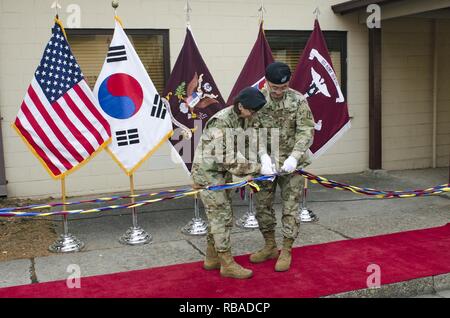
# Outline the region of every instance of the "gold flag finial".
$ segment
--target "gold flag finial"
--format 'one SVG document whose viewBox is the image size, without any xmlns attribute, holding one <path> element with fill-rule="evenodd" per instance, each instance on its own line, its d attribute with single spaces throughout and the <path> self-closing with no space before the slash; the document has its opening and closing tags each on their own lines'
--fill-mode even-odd
<svg viewBox="0 0 450 318">
<path fill-rule="evenodd" d="M 119 6 L 119 0 L 113 0 L 111 3 L 112 8 L 113 6 L 114 11 L 114 15 L 117 16 L 117 9 Z"/>
</svg>

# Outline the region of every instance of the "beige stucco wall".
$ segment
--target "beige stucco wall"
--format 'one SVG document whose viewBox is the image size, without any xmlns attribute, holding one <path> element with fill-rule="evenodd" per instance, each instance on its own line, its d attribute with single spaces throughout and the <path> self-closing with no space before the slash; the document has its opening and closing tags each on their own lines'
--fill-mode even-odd
<svg viewBox="0 0 450 318">
<path fill-rule="evenodd" d="M 49 38 L 54 13 L 50 6 L 53 0 L 2 0 L 0 10 L 0 108 L 2 119 L 8 195 L 25 197 L 36 196 L 60 196 L 60 183 L 51 179 L 35 157 L 29 151 L 10 126 L 16 115 L 25 91 L 39 62 L 44 47 Z M 320 22 L 323 30 L 348 30 L 348 100 L 350 113 L 353 117 L 352 128 L 329 152 L 315 162 L 308 170 L 317 174 L 330 173 L 356 172 L 368 169 L 368 74 L 367 31 L 365 25 L 358 24 L 357 15 L 339 16 L 332 12 L 330 6 L 340 0 L 307 1 L 287 0 L 264 0 L 267 11 L 265 29 L 296 30 L 311 30 L 313 25 L 313 10 L 317 4 L 321 8 Z M 192 27 L 201 52 L 223 95 L 226 100 L 257 36 L 259 0 L 236 1 L 228 0 L 191 0 L 192 11 L 191 15 Z M 118 13 L 127 28 L 155 28 L 170 29 L 170 44 L 171 66 L 175 63 L 185 35 L 184 12 L 185 0 L 122 0 Z M 67 178 L 67 190 L 70 195 L 76 195 L 124 191 L 128 189 L 128 179 L 106 152 L 102 152 L 88 164 Z M 181 167 L 170 160 L 169 147 L 165 145 L 135 172 L 136 189 L 169 187 L 190 183 L 189 178 Z M 80 5 L 81 11 L 81 28 L 113 28 L 113 14 L 109 0 L 70 0 L 61 2 L 63 6 L 60 15 L 63 21 L 67 18 L 66 7 L 72 3 Z"/>
<path fill-rule="evenodd" d="M 433 20 L 418 18 L 398 18 L 382 22 L 382 136 L 383 140 L 382 157 L 383 168 L 388 170 L 395 169 L 408 169 L 432 167 L 433 113 Z M 437 144 L 438 166 L 447 166 L 450 151 L 449 147 L 450 141 L 450 106 L 449 83 L 450 79 L 449 70 L 449 23 L 442 19 L 440 29 L 447 32 L 438 32 L 438 107 Z"/>
</svg>

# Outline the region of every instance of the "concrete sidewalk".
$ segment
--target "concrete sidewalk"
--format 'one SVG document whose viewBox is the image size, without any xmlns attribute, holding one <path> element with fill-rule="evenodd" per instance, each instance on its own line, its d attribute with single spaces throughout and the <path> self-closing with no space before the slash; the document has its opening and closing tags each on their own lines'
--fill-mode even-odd
<svg viewBox="0 0 450 318">
<path fill-rule="evenodd" d="M 67 279 L 69 275 L 67 268 L 71 263 L 80 266 L 82 276 L 89 276 L 203 260 L 206 243 L 205 237 L 186 236 L 179 231 L 193 216 L 193 199 L 189 197 L 147 205 L 138 209 L 138 224 L 153 236 L 153 243 L 142 246 L 125 246 L 119 243 L 118 239 L 131 224 L 130 210 L 119 210 L 70 217 L 69 231 L 87 244 L 82 252 L 11 261 L 0 263 L 0 287 Z M 302 224 L 299 237 L 294 246 L 301 246 L 433 227 L 444 225 L 450 221 L 450 197 L 446 195 L 416 198 L 380 200 L 344 191 L 338 191 L 311 184 L 308 200 L 308 206 L 320 219 L 317 223 Z M 357 186 L 385 190 L 421 189 L 448 183 L 448 168 L 369 172 L 354 174 L 326 175 L 329 179 Z M 336 297 L 407 297 L 419 295 L 442 293 L 448 295 L 445 290 L 450 289 L 450 273 L 391 285 L 384 285 L 380 288 L 357 291 L 333 296 Z M 233 255 L 237 255 L 250 253 L 260 248 L 263 242 L 259 230 L 245 230 L 234 227 L 232 234 Z M 247 209 L 247 202 L 241 200 L 236 194 L 234 198 L 234 210 L 236 219 L 242 216 Z M 275 208 L 279 219 L 281 206 L 278 192 Z M 277 240 L 281 243 L 280 225 L 277 229 Z M 62 225 L 58 216 L 59 234 L 62 230 Z M 85 198 L 71 198 L 72 201 Z M 201 217 L 205 217 L 202 209 Z"/>
</svg>

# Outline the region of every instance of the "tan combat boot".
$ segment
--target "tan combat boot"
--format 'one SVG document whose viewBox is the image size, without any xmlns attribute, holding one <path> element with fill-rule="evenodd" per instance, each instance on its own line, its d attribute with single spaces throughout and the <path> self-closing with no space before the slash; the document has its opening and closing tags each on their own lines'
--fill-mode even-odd
<svg viewBox="0 0 450 318">
<path fill-rule="evenodd" d="M 206 255 L 204 261 L 203 267 L 205 270 L 209 270 L 220 269 L 221 264 L 220 263 L 217 252 L 215 249 L 214 243 L 207 242 L 207 246 L 206 251 Z"/>
<path fill-rule="evenodd" d="M 278 250 L 276 245 L 275 236 L 275 232 L 273 231 L 269 231 L 271 232 L 267 232 L 263 233 L 264 238 L 265 240 L 265 244 L 264 248 L 255 253 L 251 254 L 250 257 L 250 261 L 253 263 L 260 263 L 265 261 L 269 259 L 273 259 L 277 257 L 278 255 Z"/>
<path fill-rule="evenodd" d="M 218 252 L 218 256 L 221 264 L 220 271 L 221 276 L 240 279 L 244 279 L 252 277 L 253 273 L 252 271 L 243 267 L 234 261 L 234 259 L 230 251 L 225 252 Z"/>
<path fill-rule="evenodd" d="M 275 271 L 282 272 L 280 271 L 285 271 L 289 270 L 291 262 L 291 251 L 294 240 L 295 239 L 284 238 L 283 241 L 283 245 L 282 249 L 275 266 Z"/>
</svg>

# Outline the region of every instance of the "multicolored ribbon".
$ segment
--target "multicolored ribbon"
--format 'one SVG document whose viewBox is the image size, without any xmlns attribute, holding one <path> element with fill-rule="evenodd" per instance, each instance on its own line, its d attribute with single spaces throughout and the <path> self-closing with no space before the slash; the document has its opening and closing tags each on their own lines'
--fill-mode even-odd
<svg viewBox="0 0 450 318">
<path fill-rule="evenodd" d="M 134 208 L 162 201 L 181 198 L 187 196 L 194 195 L 203 190 L 201 189 L 197 190 L 193 190 L 186 192 L 154 199 L 147 200 L 131 203 L 120 205 L 114 205 L 91 209 L 83 210 L 84 209 L 74 210 L 47 212 L 0 212 L 0 216 L 5 217 L 34 217 L 38 216 L 43 217 L 47 216 L 62 215 L 85 214 L 89 213 L 102 212 L 115 209 Z"/>
<path fill-rule="evenodd" d="M 100 212 L 117 209 L 131 208 L 135 208 L 162 201 L 176 199 L 194 195 L 205 190 L 218 191 L 249 186 L 256 192 L 261 190 L 256 182 L 265 181 L 273 181 L 280 174 L 265 176 L 259 176 L 252 179 L 218 185 L 209 186 L 196 189 L 190 188 L 167 190 L 159 192 L 139 194 L 124 196 L 105 197 L 87 200 L 72 202 L 59 202 L 42 205 L 31 205 L 22 207 L 0 208 L 0 217 L 28 217 L 62 215 L 81 214 Z M 445 184 L 422 190 L 398 191 L 382 191 L 369 188 L 362 188 L 341 183 L 318 176 L 312 174 L 303 170 L 297 170 L 295 173 L 302 175 L 313 183 L 319 184 L 325 187 L 340 190 L 349 191 L 358 194 L 369 195 L 379 199 L 394 198 L 406 198 L 424 196 L 437 195 L 446 192 L 450 192 L 450 184 Z M 146 200 L 120 205 L 113 205 L 97 208 L 84 210 L 84 209 L 48 212 L 26 212 L 23 210 L 30 210 L 45 209 L 60 206 L 69 206 L 87 203 L 95 203 L 112 201 L 122 199 L 143 197 L 146 196 L 163 196 L 158 198 Z"/>
<path fill-rule="evenodd" d="M 83 204 L 90 203 L 97 203 L 113 201 L 122 199 L 135 198 L 145 197 L 150 196 L 148 197 L 178 193 L 182 193 L 193 190 L 191 188 L 183 188 L 185 189 L 166 190 L 159 192 L 146 193 L 123 196 L 118 196 L 104 197 L 87 200 L 78 201 L 70 202 L 56 202 L 54 203 L 30 205 L 21 207 L 0 208 L 0 213 L 17 211 L 30 210 L 38 210 L 61 206 L 67 206 Z"/>
<path fill-rule="evenodd" d="M 253 182 L 255 179 L 247 180 L 219 185 L 215 185 L 196 189 L 191 188 L 161 191 L 157 193 L 113 197 L 107 198 L 100 198 L 75 202 L 60 202 L 43 205 L 34 205 L 27 207 L 17 207 L 0 209 L 0 217 L 34 217 L 39 216 L 43 217 L 48 216 L 61 215 L 82 214 L 100 212 L 117 209 L 134 208 L 166 200 L 177 199 L 188 196 L 191 196 L 205 190 L 217 191 L 243 187 L 247 185 L 251 186 L 252 188 L 259 189 L 258 185 Z M 167 194 L 173 194 L 158 198 L 120 205 L 114 205 L 91 209 L 85 210 L 81 209 L 75 210 L 64 210 L 48 212 L 17 212 L 29 209 L 29 207 L 36 209 L 41 208 L 41 209 L 67 205 L 75 205 L 83 203 L 102 202 L 135 197 L 140 196 L 149 196 L 164 195 Z M 268 179 L 264 175 L 261 179 L 263 180 Z"/>
<path fill-rule="evenodd" d="M 309 179 L 312 183 L 319 184 L 325 187 L 334 189 L 339 190 L 344 190 L 359 194 L 367 195 L 382 199 L 393 198 L 406 198 L 422 196 L 438 195 L 446 192 L 450 192 L 450 184 L 444 184 L 440 185 L 430 188 L 417 190 L 401 191 L 384 191 L 368 188 L 362 188 L 330 180 L 320 176 L 316 176 L 310 173 L 303 170 L 299 170 L 295 172 L 300 174 Z"/>
</svg>

